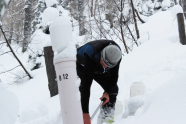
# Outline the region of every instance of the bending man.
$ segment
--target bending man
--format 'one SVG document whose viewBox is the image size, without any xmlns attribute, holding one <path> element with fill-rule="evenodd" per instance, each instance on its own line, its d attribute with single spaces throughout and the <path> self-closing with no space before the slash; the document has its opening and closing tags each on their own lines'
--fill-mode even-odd
<svg viewBox="0 0 186 124">
<path fill-rule="evenodd" d="M 104 93 L 100 99 L 106 98 L 106 100 L 102 105 L 102 107 L 98 118 L 98 122 L 101 124 L 101 123 L 106 122 L 112 123 L 114 120 L 113 115 L 114 117 L 114 111 L 116 99 L 118 92 L 118 88 L 117 84 L 118 78 L 119 67 L 122 55 L 120 48 L 114 41 L 108 40 L 98 40 L 96 41 L 92 41 L 84 45 L 77 50 L 77 73 L 81 80 L 81 83 L 79 88 L 81 93 L 81 103 L 83 114 L 84 124 L 91 124 L 90 120 L 89 111 L 89 104 L 90 90 L 93 79 L 104 89 Z"/>
</svg>

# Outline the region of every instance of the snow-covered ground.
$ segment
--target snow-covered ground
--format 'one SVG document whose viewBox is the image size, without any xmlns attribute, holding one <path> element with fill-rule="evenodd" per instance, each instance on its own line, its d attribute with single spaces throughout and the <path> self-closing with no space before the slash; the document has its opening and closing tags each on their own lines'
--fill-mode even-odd
<svg viewBox="0 0 186 124">
<path fill-rule="evenodd" d="M 170 10 L 166 11 L 159 11 L 152 16 L 150 16 L 144 25 L 139 22 L 140 40 L 142 44 L 127 55 L 123 56 L 120 68 L 119 79 L 118 84 L 120 89 L 119 91 L 118 100 L 122 101 L 125 109 L 124 109 L 123 113 L 115 117 L 115 124 L 186 124 L 186 105 L 185 107 L 186 99 L 186 87 L 185 83 L 186 67 L 186 46 L 181 45 L 179 42 L 179 38 L 177 24 L 177 19 L 173 18 Z M 24 81 L 21 83 L 10 85 L 7 89 L 15 94 L 19 100 L 19 112 L 17 118 L 16 124 L 62 124 L 61 112 L 58 95 L 52 98 L 50 98 L 46 73 L 46 68 L 45 67 L 33 71 L 32 74 L 34 78 L 28 81 Z M 90 115 L 92 115 L 94 111 L 100 103 L 99 99 L 102 95 L 103 91 L 99 85 L 95 81 L 91 87 L 90 110 Z M 142 96 L 138 96 L 131 99 L 130 96 L 130 87 L 133 82 L 143 82 L 146 87 L 146 94 Z M 1 62 L 4 62 L 3 65 L 7 63 L 10 67 L 12 60 L 10 56 L 7 61 L 7 58 L 1 59 Z M 127 110 L 130 113 L 130 106 L 133 106 L 136 110 L 135 114 L 128 116 Z M 6 114 L 11 110 L 5 109 L 8 111 L 0 111 L 0 123 L 3 124 L 1 121 L 1 115 Z M 95 117 L 91 124 L 96 124 L 96 117 Z M 6 80 L 2 80 L 4 84 L 10 83 Z M 0 101 L 0 105 L 6 105 Z M 4 78 L 1 74 L 0 79 Z M 14 104 L 13 102 L 10 104 L 6 104 L 9 105 Z M 142 106 L 137 106 L 142 103 Z M 16 97 L 13 94 L 12 97 Z M 73 35 L 78 33 L 75 32 Z"/>
</svg>

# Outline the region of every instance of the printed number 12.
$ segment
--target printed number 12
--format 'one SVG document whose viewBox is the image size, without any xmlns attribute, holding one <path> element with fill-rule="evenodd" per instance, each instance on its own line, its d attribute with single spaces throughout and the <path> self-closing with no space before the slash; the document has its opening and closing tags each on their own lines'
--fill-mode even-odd
<svg viewBox="0 0 186 124">
<path fill-rule="evenodd" d="M 63 74 L 63 79 L 68 79 L 68 74 Z"/>
</svg>

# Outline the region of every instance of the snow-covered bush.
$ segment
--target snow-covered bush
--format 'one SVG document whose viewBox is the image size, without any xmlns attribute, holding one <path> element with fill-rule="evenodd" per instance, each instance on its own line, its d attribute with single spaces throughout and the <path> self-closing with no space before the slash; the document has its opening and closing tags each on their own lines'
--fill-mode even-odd
<svg viewBox="0 0 186 124">
<path fill-rule="evenodd" d="M 161 11 L 165 11 L 171 7 L 175 6 L 174 5 L 174 1 L 170 0 L 146 0 L 148 1 L 142 0 L 140 0 L 135 3 L 136 7 L 136 8 L 139 12 L 139 13 L 144 15 L 146 16 L 150 16 L 154 14 L 154 11 L 161 9 L 163 10 Z"/>
<path fill-rule="evenodd" d="M 166 11 L 171 5 L 171 1 L 169 0 L 163 0 L 162 5 L 162 11 Z"/>
<path fill-rule="evenodd" d="M 33 32 L 37 29 L 41 28 L 42 17 L 41 16 L 43 12 L 46 8 L 46 5 L 44 1 L 43 0 L 39 0 L 38 2 L 36 11 L 34 12 L 36 17 L 35 18 L 32 22 L 32 28 Z"/>
<path fill-rule="evenodd" d="M 38 50 L 36 54 L 30 54 L 28 57 L 28 61 L 29 65 L 28 63 L 29 66 L 26 67 L 29 68 L 31 71 L 39 68 L 42 67 L 43 63 L 43 58 L 44 60 L 43 55 L 44 57 L 43 52 L 44 51 L 39 50 L 39 52 Z"/>
</svg>

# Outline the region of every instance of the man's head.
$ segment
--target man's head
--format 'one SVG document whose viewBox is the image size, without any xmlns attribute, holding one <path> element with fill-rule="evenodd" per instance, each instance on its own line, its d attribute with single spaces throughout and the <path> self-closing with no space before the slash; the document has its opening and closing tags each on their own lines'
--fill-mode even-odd
<svg viewBox="0 0 186 124">
<path fill-rule="evenodd" d="M 102 50 L 101 55 L 101 62 L 102 60 L 101 64 L 103 61 L 103 64 L 110 68 L 114 67 L 118 63 L 122 56 L 121 50 L 120 50 L 118 46 L 114 45 L 109 45 L 107 46 Z"/>
</svg>

